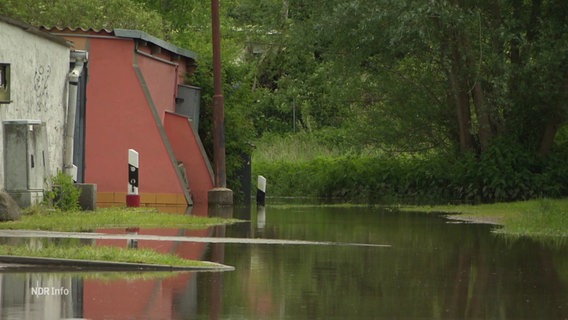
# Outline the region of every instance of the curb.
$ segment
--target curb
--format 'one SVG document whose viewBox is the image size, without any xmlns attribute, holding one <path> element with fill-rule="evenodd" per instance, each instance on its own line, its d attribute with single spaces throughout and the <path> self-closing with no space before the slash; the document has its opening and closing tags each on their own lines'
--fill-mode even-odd
<svg viewBox="0 0 568 320">
<path fill-rule="evenodd" d="M 0 255 L 0 263 L 5 263 L 9 264 L 0 267 L 0 272 L 19 270 L 41 269 L 41 271 L 74 271 L 78 270 L 85 271 L 207 271 L 211 272 L 232 271 L 236 269 L 233 267 L 211 262 L 207 262 L 211 266 L 176 266 L 138 263 L 114 262 L 91 260 L 64 259 L 33 257 Z"/>
</svg>

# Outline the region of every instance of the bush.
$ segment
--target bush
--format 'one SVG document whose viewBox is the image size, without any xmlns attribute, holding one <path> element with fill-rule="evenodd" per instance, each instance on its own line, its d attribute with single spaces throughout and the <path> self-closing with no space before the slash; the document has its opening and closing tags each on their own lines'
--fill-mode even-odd
<svg viewBox="0 0 568 320">
<path fill-rule="evenodd" d="M 396 202 L 430 204 L 454 202 L 467 203 L 496 202 L 523 200 L 542 197 L 556 197 L 568 195 L 568 191 L 565 182 L 568 178 L 568 170 L 562 160 L 567 158 L 561 153 L 545 159 L 507 144 L 497 142 L 479 157 L 471 154 L 456 158 L 448 156 L 432 155 L 417 157 L 404 156 L 392 157 L 379 156 L 371 157 L 358 156 L 318 157 L 312 160 L 299 162 L 276 161 L 264 162 L 253 162 L 253 173 L 265 176 L 270 187 L 267 193 L 271 196 L 306 196 L 335 200 L 373 203 Z"/>
<path fill-rule="evenodd" d="M 46 192 L 44 201 L 46 201 L 48 205 L 51 205 L 56 208 L 65 211 L 76 210 L 80 210 L 79 202 L 80 190 L 76 188 L 71 177 L 61 172 L 60 172 L 55 176 L 53 176 L 50 180 L 52 186 L 51 191 Z"/>
</svg>

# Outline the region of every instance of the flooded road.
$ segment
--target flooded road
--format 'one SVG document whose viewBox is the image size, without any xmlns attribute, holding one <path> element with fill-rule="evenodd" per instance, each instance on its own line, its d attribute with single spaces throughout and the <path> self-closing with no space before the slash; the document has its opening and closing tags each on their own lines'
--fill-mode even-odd
<svg viewBox="0 0 568 320">
<path fill-rule="evenodd" d="M 267 241 L 243 243 L 224 242 L 210 243 L 139 241 L 137 247 L 149 246 L 164 252 L 173 252 L 185 257 L 197 257 L 235 267 L 235 271 L 222 272 L 144 273 L 66 273 L 8 272 L 0 273 L 0 319 L 52 319 L 75 318 L 99 319 L 568 319 L 568 247 L 564 241 L 546 245 L 527 239 L 510 240 L 490 233 L 495 226 L 452 223 L 442 218 L 423 214 L 399 213 L 376 208 L 268 207 L 264 214 L 236 211 L 234 215 L 251 221 L 225 227 L 194 231 L 178 230 L 153 230 L 163 235 L 296 240 L 315 242 L 330 242 L 391 245 L 391 247 L 319 245 L 309 243 L 298 245 L 274 244 Z M 128 245 L 125 239 L 97 239 L 96 245 Z"/>
</svg>

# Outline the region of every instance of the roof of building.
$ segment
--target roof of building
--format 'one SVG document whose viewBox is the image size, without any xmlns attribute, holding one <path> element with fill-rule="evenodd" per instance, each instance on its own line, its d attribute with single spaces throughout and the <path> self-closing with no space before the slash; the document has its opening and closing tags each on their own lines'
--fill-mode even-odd
<svg viewBox="0 0 568 320">
<path fill-rule="evenodd" d="M 178 47 L 170 43 L 156 37 L 150 35 L 143 31 L 126 29 L 95 29 L 91 28 L 85 29 L 86 28 L 56 27 L 50 27 L 42 26 L 41 28 L 57 35 L 63 35 L 71 33 L 74 34 L 85 34 L 111 36 L 127 39 L 137 39 L 142 40 L 160 47 L 166 50 L 181 56 L 195 60 L 197 59 L 198 55 L 193 51 Z"/>
<path fill-rule="evenodd" d="M 71 44 L 65 39 L 56 35 L 43 31 L 38 28 L 15 19 L 8 17 L 0 15 L 0 22 L 2 22 L 19 28 L 29 33 L 51 41 L 67 47 L 71 47 Z"/>
<path fill-rule="evenodd" d="M 197 58 L 197 54 L 195 52 L 182 48 L 176 46 L 170 43 L 150 35 L 144 32 L 136 30 L 120 29 L 114 29 L 114 35 L 118 37 L 125 38 L 140 39 L 154 44 L 169 51 L 185 57 L 190 58 L 195 60 Z"/>
</svg>

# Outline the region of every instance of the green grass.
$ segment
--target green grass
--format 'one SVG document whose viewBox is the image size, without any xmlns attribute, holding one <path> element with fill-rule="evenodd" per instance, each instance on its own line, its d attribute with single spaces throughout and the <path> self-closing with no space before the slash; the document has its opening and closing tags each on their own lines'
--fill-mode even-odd
<svg viewBox="0 0 568 320">
<path fill-rule="evenodd" d="M 127 249 L 115 247 L 101 246 L 96 247 L 92 246 L 67 246 L 69 245 L 60 246 L 52 245 L 38 249 L 32 248 L 28 246 L 12 246 L 2 245 L 0 248 L 0 255 L 23 256 L 28 256 L 48 258 L 88 260 L 107 261 L 120 262 L 154 264 L 173 266 L 194 267 L 198 267 L 211 266 L 206 262 L 188 260 L 169 254 L 163 254 L 147 249 Z"/>
<path fill-rule="evenodd" d="M 177 214 L 161 213 L 152 208 L 126 208 L 122 207 L 102 208 L 95 211 L 60 211 L 39 206 L 25 210 L 20 221 L 0 222 L 0 229 L 33 230 L 74 232 L 89 232 L 97 229 L 137 227 L 142 228 L 168 228 L 201 229 L 217 225 L 233 223 L 238 220 L 230 219 L 200 217 Z M 210 266 L 208 262 L 195 261 L 183 259 L 174 255 L 161 254 L 152 250 L 144 249 L 131 250 L 114 247 L 80 245 L 80 243 L 60 243 L 41 246 L 41 249 L 35 249 L 28 246 L 0 246 L 0 255 L 27 256 L 66 259 L 93 260 L 167 265 L 174 266 Z"/>
<path fill-rule="evenodd" d="M 459 205 L 402 207 L 401 210 L 406 211 L 431 212 L 448 214 L 455 218 L 477 222 L 487 222 L 502 225 L 503 227 L 495 230 L 495 232 L 512 236 L 526 236 L 538 238 L 547 237 L 568 237 L 568 199 L 541 199 L 528 201 L 475 205 Z"/>
<path fill-rule="evenodd" d="M 319 157 L 334 157 L 342 155 L 341 151 L 329 147 L 319 141 L 313 136 L 307 133 L 300 133 L 282 136 L 274 135 L 268 135 L 260 140 L 255 142 L 256 150 L 252 155 L 252 163 L 263 162 L 271 163 L 276 161 L 293 162 L 291 163 L 309 161 Z"/>
<path fill-rule="evenodd" d="M 568 237 L 568 201 L 564 200 L 560 201 L 544 200 L 533 204 L 524 209 L 520 219 L 511 219 L 506 222 L 505 227 L 501 232 L 510 235 L 520 236 L 527 235 L 535 237 L 546 237 L 551 236 Z"/>
<path fill-rule="evenodd" d="M 217 218 L 199 217 L 176 214 L 159 213 L 156 209 L 150 208 L 133 208 L 116 207 L 112 208 L 102 208 L 95 211 L 49 211 L 43 208 L 37 208 L 29 210 L 23 215 L 21 220 L 5 222 L 0 223 L 0 229 L 13 229 L 36 230 L 77 232 L 86 232 L 102 228 L 124 228 L 128 227 L 151 228 L 175 228 L 198 229 L 206 228 L 211 226 L 225 224 L 234 222 L 235 220 Z"/>
</svg>

